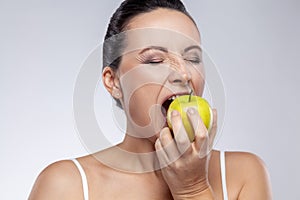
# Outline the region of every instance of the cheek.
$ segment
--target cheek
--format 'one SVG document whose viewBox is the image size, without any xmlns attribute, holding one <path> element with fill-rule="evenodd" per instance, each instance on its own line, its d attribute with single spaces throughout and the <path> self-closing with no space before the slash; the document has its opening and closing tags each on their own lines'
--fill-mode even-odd
<svg viewBox="0 0 300 200">
<path fill-rule="evenodd" d="M 203 78 L 199 79 L 193 81 L 194 83 L 194 89 L 195 89 L 194 93 L 198 96 L 202 96 L 204 90 L 205 82 Z"/>
<path fill-rule="evenodd" d="M 157 99 L 161 86 L 153 85 L 147 85 L 135 90 L 129 98 L 128 113 L 127 118 L 128 118 L 135 124 L 143 127 L 148 125 L 155 119 L 151 119 L 153 116 L 150 115 L 151 110 L 154 115 L 158 110 L 153 111 L 156 106 L 153 106 L 157 103 Z M 156 113 L 158 117 L 160 113 Z"/>
<path fill-rule="evenodd" d="M 196 68 L 193 69 L 191 73 L 192 73 L 192 80 L 191 80 L 195 91 L 194 92 L 196 95 L 201 96 L 202 96 L 204 90 L 205 84 L 205 74 L 203 66 L 201 65 L 200 67 Z"/>
</svg>

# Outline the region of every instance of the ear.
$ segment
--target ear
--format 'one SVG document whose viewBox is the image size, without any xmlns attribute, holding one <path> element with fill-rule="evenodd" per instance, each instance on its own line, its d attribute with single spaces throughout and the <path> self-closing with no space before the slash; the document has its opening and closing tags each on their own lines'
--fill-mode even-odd
<svg viewBox="0 0 300 200">
<path fill-rule="evenodd" d="M 113 97 L 117 99 L 121 99 L 122 98 L 122 94 L 119 83 L 119 79 L 116 75 L 116 73 L 111 67 L 107 66 L 108 67 L 105 67 L 102 73 L 102 78 L 103 84 L 107 90 Z"/>
</svg>

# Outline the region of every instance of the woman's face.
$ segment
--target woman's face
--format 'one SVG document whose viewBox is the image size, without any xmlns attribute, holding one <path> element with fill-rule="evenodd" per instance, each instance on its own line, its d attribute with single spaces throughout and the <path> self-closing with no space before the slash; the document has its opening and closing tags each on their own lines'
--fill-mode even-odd
<svg viewBox="0 0 300 200">
<path fill-rule="evenodd" d="M 170 97 L 178 95 L 189 94 L 192 88 L 194 95 L 201 96 L 204 88 L 204 81 L 202 57 L 202 52 L 200 46 L 200 35 L 198 30 L 194 23 L 187 16 L 180 12 L 167 9 L 158 9 L 147 13 L 141 14 L 131 19 L 126 28 L 125 54 L 123 54 L 117 74 L 119 78 L 122 95 L 121 102 L 127 116 L 127 128 L 131 135 L 138 137 L 150 137 L 156 135 L 162 127 L 166 126 L 165 111 L 168 107 Z"/>
</svg>

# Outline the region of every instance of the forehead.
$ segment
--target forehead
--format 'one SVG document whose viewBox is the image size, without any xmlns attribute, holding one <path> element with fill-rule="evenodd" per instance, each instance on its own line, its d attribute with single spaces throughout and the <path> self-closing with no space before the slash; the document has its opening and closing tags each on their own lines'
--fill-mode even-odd
<svg viewBox="0 0 300 200">
<path fill-rule="evenodd" d="M 158 9 L 147 13 L 141 14 L 131 19 L 126 28 L 126 32 L 124 36 L 126 37 L 126 45 L 127 51 L 143 48 L 149 46 L 161 46 L 173 51 L 177 52 L 182 50 L 189 46 L 196 45 L 200 46 L 200 35 L 198 30 L 196 26 L 190 18 L 184 14 L 180 12 L 174 10 L 166 9 Z"/>
</svg>

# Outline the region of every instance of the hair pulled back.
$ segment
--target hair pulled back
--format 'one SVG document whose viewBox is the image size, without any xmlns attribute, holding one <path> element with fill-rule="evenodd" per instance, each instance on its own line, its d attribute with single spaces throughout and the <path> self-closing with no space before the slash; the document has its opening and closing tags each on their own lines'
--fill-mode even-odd
<svg viewBox="0 0 300 200">
<path fill-rule="evenodd" d="M 184 14 L 190 18 L 196 26 L 195 22 L 187 11 L 183 3 L 179 0 L 124 0 L 114 13 L 111 18 L 108 26 L 104 40 L 103 49 L 103 69 L 108 66 L 114 70 L 117 70 L 121 61 L 122 57 L 122 52 L 125 45 L 124 38 L 125 37 L 119 36 L 122 32 L 126 31 L 127 26 L 132 18 L 136 17 L 138 15 L 150 12 L 160 8 L 163 8 L 178 11 Z M 118 107 L 122 108 L 121 104 L 119 100 L 115 98 Z"/>
<path fill-rule="evenodd" d="M 124 0 L 114 13 L 111 18 L 108 26 L 104 40 L 103 51 L 103 68 L 108 66 L 115 70 L 118 69 L 121 59 L 121 54 L 122 48 L 124 44 L 124 41 L 120 41 L 123 37 L 113 37 L 125 31 L 127 26 L 131 19 L 140 14 L 146 13 L 161 8 L 169 9 L 178 11 L 186 15 L 196 24 L 188 12 L 183 4 L 180 0 Z"/>
</svg>

